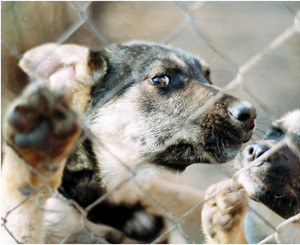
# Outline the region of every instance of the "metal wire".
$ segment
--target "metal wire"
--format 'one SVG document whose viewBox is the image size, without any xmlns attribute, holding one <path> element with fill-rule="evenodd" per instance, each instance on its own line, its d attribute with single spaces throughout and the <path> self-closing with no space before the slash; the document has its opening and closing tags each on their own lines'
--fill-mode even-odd
<svg viewBox="0 0 300 245">
<path fill-rule="evenodd" d="M 2 217 L 2 225 L 17 243 L 21 243 L 7 227 L 6 224 L 10 214 L 16 210 L 31 198 L 35 196 L 42 188 L 48 188 L 53 195 L 38 194 L 36 198 L 36 204 L 38 208 L 46 212 L 64 212 L 65 209 L 59 210 L 47 210 L 40 204 L 40 200 L 52 196 L 59 198 L 66 207 L 71 206 L 77 211 L 81 218 L 75 226 L 70 228 L 70 232 L 60 241 L 64 244 L 80 224 L 88 231 L 99 237 L 104 243 L 108 243 L 105 239 L 92 231 L 86 226 L 87 213 L 107 198 L 115 191 L 124 185 L 130 182 L 143 193 L 144 197 L 161 210 L 170 221 L 175 224 L 151 242 L 155 244 L 164 240 L 171 232 L 178 231 L 187 243 L 194 243 L 193 239 L 187 234 L 182 227 L 182 222 L 213 197 L 201 201 L 179 217 L 153 197 L 136 179 L 136 173 L 143 163 L 151 160 L 155 152 L 141 161 L 135 164 L 133 169 L 102 142 L 93 136 L 92 132 L 82 123 L 80 123 L 83 133 L 77 144 L 87 138 L 91 139 L 103 148 L 108 151 L 111 155 L 121 166 L 125 168 L 129 175 L 109 191 L 100 197 L 94 202 L 84 209 L 74 202 L 60 197 L 56 190 L 54 190 L 48 182 L 49 176 L 44 176 L 36 169 L 24 158 L 24 162 L 32 172 L 43 179 L 44 184 L 34 190 L 21 202 L 6 213 L 5 217 Z M 265 47 L 247 60 L 243 65 L 239 66 L 223 53 L 218 47 L 195 23 L 194 18 L 194 14 L 202 8 L 206 4 L 202 2 L 196 2 L 189 10 L 185 5 L 180 2 L 172 3 L 185 13 L 186 19 L 174 29 L 161 39 L 160 43 L 169 43 L 175 38 L 188 26 L 192 28 L 200 39 L 206 43 L 216 55 L 215 59 L 219 58 L 225 62 L 236 74 L 235 79 L 231 81 L 216 95 L 203 106 L 196 111 L 190 117 L 183 126 L 183 129 L 167 141 L 170 143 L 175 142 L 185 129 L 185 127 L 201 114 L 205 112 L 223 96 L 225 92 L 229 91 L 239 85 L 246 93 L 252 97 L 265 112 L 267 112 L 267 106 L 248 89 L 243 82 L 244 76 L 252 67 L 260 62 L 272 51 L 276 49 L 297 33 L 296 29 L 294 25 L 288 28 Z M 76 2 L 68 2 L 68 6 L 74 9 L 78 12 L 79 20 L 72 24 L 71 27 L 64 31 L 56 41 L 57 44 L 62 44 L 82 26 L 85 25 L 104 45 L 114 43 L 100 33 L 90 20 L 87 12 L 93 2 L 90 1 L 81 6 Z M 287 141 L 283 140 L 270 150 L 257 159 L 258 161 L 269 156 L 284 146 L 289 145 L 294 152 L 299 156 L 299 151 L 297 146 L 293 147 L 293 142 L 288 137 Z M 2 43 L 12 55 L 18 59 L 22 57 L 21 52 L 13 44 L 9 43 L 5 37 L 1 36 Z M 111 93 L 102 99 L 101 104 L 104 104 L 112 99 L 115 94 L 123 88 L 123 84 L 114 88 Z M 298 18 L 296 13 L 285 3 L 282 3 L 282 7 L 296 18 Z M 68 115 L 72 115 L 65 108 L 62 104 L 59 108 Z M 7 143 L 20 158 L 23 158 L 13 146 Z M 267 225 L 276 232 L 276 227 L 266 221 Z M 211 156 L 207 156 L 212 162 L 216 162 Z M 254 161 L 253 165 L 245 167 L 249 168 L 256 164 Z M 225 172 L 229 179 L 232 177 Z M 236 178 L 238 171 L 232 178 Z M 51 98 L 52 94 L 46 94 Z M 261 215 L 257 214 L 262 219 L 264 219 Z M 248 205 L 248 203 L 243 204 Z"/>
</svg>

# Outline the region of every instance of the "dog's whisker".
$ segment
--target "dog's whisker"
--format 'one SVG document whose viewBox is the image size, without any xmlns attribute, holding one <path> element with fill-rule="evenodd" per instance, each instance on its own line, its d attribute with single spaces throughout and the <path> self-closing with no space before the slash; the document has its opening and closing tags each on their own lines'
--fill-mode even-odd
<svg viewBox="0 0 300 245">
<path fill-rule="evenodd" d="M 264 136 L 266 132 L 263 130 L 257 127 L 256 126 L 256 131 L 257 131 L 263 134 Z"/>
</svg>

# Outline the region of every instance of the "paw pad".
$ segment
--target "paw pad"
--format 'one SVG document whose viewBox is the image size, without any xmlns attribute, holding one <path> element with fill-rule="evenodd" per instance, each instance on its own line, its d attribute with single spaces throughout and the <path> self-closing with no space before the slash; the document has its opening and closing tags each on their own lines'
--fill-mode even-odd
<svg viewBox="0 0 300 245">
<path fill-rule="evenodd" d="M 77 114 L 71 110 L 70 102 L 68 100 L 68 96 L 61 91 L 51 91 L 45 87 L 33 82 L 15 102 L 13 107 L 8 114 L 5 126 L 5 137 L 10 144 L 13 145 L 22 156 L 33 165 L 43 162 L 54 162 L 62 158 L 70 149 L 78 137 L 81 131 Z"/>
</svg>

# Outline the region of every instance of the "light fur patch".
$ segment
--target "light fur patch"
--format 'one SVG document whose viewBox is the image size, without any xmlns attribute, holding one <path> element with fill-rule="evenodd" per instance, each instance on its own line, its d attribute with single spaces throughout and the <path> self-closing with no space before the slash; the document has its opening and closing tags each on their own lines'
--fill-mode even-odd
<svg viewBox="0 0 300 245">
<path fill-rule="evenodd" d="M 275 122 L 275 126 L 276 125 L 281 129 L 285 131 L 287 131 L 291 133 L 300 134 L 300 110 L 296 110 L 287 114 L 281 119 Z"/>
<path fill-rule="evenodd" d="M 170 59 L 180 66 L 183 70 L 186 70 L 187 68 L 187 66 L 185 62 L 179 58 L 174 54 L 171 54 L 170 57 Z"/>
<path fill-rule="evenodd" d="M 19 65 L 29 76 L 37 80 L 40 80 L 47 84 L 52 89 L 63 89 L 72 95 L 72 104 L 77 107 L 75 108 L 80 114 L 85 110 L 91 99 L 90 94 L 91 86 L 101 78 L 106 71 L 107 68 L 105 62 L 103 62 L 103 67 L 97 71 L 92 72 L 88 66 L 89 56 L 90 52 L 88 48 L 82 46 L 69 44 L 59 45 L 50 43 L 50 44 L 41 45 L 26 52 L 21 60 L 20 59 Z"/>
</svg>

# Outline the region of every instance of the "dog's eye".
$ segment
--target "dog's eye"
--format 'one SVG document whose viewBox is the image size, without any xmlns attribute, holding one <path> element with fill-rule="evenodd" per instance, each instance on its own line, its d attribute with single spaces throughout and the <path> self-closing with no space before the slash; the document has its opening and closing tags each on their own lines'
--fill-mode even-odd
<svg viewBox="0 0 300 245">
<path fill-rule="evenodd" d="M 161 76 L 156 76 L 151 79 L 152 83 L 155 85 L 162 87 L 164 87 L 168 85 L 170 81 L 170 79 L 167 75 L 163 75 Z"/>
<path fill-rule="evenodd" d="M 265 137 L 264 135 L 264 139 L 275 139 L 282 138 L 285 134 L 285 132 L 281 129 L 279 128 L 275 125 L 271 125 L 270 129 L 267 131 Z"/>
</svg>

